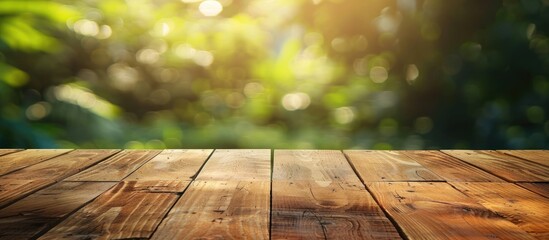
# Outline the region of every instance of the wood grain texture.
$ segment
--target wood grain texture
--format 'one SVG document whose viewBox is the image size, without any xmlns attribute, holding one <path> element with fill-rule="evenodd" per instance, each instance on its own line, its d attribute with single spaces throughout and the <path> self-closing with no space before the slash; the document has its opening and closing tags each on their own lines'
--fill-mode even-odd
<svg viewBox="0 0 549 240">
<path fill-rule="evenodd" d="M 499 152 L 525 159 L 547 166 L 549 166 L 549 150 L 499 150 Z"/>
<path fill-rule="evenodd" d="M 215 150 L 215 151 L 205 165 L 203 169 L 196 179 L 200 181 L 218 180 L 223 181 L 229 181 L 233 180 L 240 181 L 247 181 L 251 180 L 262 181 L 270 181 L 271 168 L 270 153 L 270 149 L 254 149 L 250 150 L 244 149 L 233 149 L 229 150 Z"/>
<path fill-rule="evenodd" d="M 352 183 L 360 183 L 360 180 L 350 166 L 345 157 L 340 151 L 330 150 L 274 150 L 274 156 L 275 162 L 273 172 L 273 181 L 281 180 L 288 181 L 299 181 L 303 180 L 310 181 L 319 181 L 323 182 L 328 181 L 334 181 Z"/>
<path fill-rule="evenodd" d="M 452 183 L 453 186 L 470 197 L 476 200 L 485 207 L 501 215 L 538 239 L 549 239 L 549 201 L 545 198 L 511 183 Z"/>
<path fill-rule="evenodd" d="M 310 181 L 273 181 L 272 206 L 272 218 L 271 229 L 272 239 L 396 239 L 400 239 L 398 232 L 369 194 L 361 183 L 350 183 Z"/>
<path fill-rule="evenodd" d="M 446 183 L 406 182 L 372 182 L 366 184 L 379 202 L 399 225 L 405 234 L 411 239 L 535 239 L 518 227 L 500 216 L 492 212 L 455 189 Z"/>
<path fill-rule="evenodd" d="M 488 150 L 477 151 L 469 150 L 443 150 L 443 152 L 476 166 L 508 181 L 515 182 L 523 181 L 528 182 L 538 182 L 549 181 L 549 167 L 536 163 L 514 157 L 494 151 Z"/>
<path fill-rule="evenodd" d="M 344 152 L 364 182 L 387 181 L 444 181 L 443 179 L 406 155 L 401 151 L 382 151 L 360 150 L 345 150 Z"/>
<path fill-rule="evenodd" d="M 32 180 L 16 179 L 12 179 L 0 178 L 0 208 L 10 204 L 17 200 L 22 198 L 41 188 L 55 183 L 55 180 L 51 179 L 38 179 Z"/>
<path fill-rule="evenodd" d="M 371 196 L 366 190 L 341 152 L 328 150 L 275 150 L 274 154 L 272 192 L 272 215 L 271 234 L 273 239 L 310 239 L 314 238 L 363 239 L 400 239 L 398 233 Z"/>
<path fill-rule="evenodd" d="M 28 150 L 17 152 L 7 155 L 0 157 L 0 175 L 3 175 L 25 167 L 41 162 L 71 151 L 70 149 L 32 149 Z"/>
<path fill-rule="evenodd" d="M 269 195 L 270 185 L 269 181 L 194 181 L 169 213 L 151 239 L 170 239 L 269 239 Z"/>
<path fill-rule="evenodd" d="M 48 160 L 33 165 L 16 171 L 7 175 L 0 177 L 0 207 L 7 205 L 40 189 L 61 180 L 86 168 L 114 154 L 118 150 L 76 150 L 61 156 Z"/>
<path fill-rule="evenodd" d="M 503 182 L 505 181 L 482 170 L 453 157 L 447 155 L 439 151 L 403 151 L 403 153 L 422 165 L 432 171 L 445 180 L 451 182 Z"/>
<path fill-rule="evenodd" d="M 22 151 L 22 149 L 0 149 L 0 156 L 10 154 L 15 152 Z"/>
<path fill-rule="evenodd" d="M 83 171 L 66 179 L 66 181 L 120 181 L 156 155 L 161 152 L 159 150 L 124 150 L 94 166 Z"/>
<path fill-rule="evenodd" d="M 516 184 L 538 194 L 547 198 L 549 198 L 549 183 L 518 183 Z"/>
<path fill-rule="evenodd" d="M 111 189 L 103 194 L 39 238 L 40 239 L 88 239 L 92 238 L 105 239 L 130 239 L 149 238 L 160 222 L 162 218 L 177 199 L 177 195 L 172 193 L 161 193 L 149 192 L 143 189 L 134 189 L 135 182 L 129 181 L 127 182 L 121 182 Z"/>
<path fill-rule="evenodd" d="M 165 180 L 169 181 L 180 180 L 188 181 L 193 179 L 212 151 L 211 149 L 205 149 L 201 150 L 164 150 L 159 154 L 138 169 L 124 180 L 140 180 L 138 181 L 149 180 L 156 181 Z"/>
<path fill-rule="evenodd" d="M 61 182 L 37 192 L 1 210 L 0 211 L 0 239 L 28 239 L 39 233 L 52 227 L 60 221 L 61 219 L 96 197 L 114 185 L 114 182 Z"/>
</svg>

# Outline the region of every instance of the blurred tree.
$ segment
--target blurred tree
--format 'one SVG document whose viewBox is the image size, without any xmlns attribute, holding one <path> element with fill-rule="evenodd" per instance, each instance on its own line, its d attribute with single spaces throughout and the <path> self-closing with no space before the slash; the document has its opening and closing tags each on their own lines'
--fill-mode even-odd
<svg viewBox="0 0 549 240">
<path fill-rule="evenodd" d="M 548 148 L 549 122 L 547 118 L 549 87 L 549 39 L 547 35 L 549 20 L 547 1 L 397 0 L 391 1 L 289 0 L 273 1 L 205 0 L 157 1 L 87 0 L 78 2 L 58 0 L 54 1 L 0 1 L 0 147 L 158 148 L 244 147 L 253 148 L 374 148 L 378 149 L 449 148 Z"/>
</svg>

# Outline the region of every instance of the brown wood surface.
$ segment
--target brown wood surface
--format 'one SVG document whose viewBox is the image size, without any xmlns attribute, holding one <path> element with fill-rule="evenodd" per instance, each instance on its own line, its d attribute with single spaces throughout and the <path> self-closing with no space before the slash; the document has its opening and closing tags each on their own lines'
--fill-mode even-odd
<svg viewBox="0 0 549 240">
<path fill-rule="evenodd" d="M 549 167 L 536 163 L 517 158 L 509 155 L 494 151 L 486 150 L 481 151 L 465 150 L 443 150 L 443 152 L 483 169 L 506 180 L 514 182 L 518 182 L 522 181 L 527 182 L 540 182 L 549 181 Z"/>
<path fill-rule="evenodd" d="M 116 153 L 118 150 L 76 150 L 55 158 L 47 160 L 0 177 L 0 207 L 4 206 L 29 194 L 63 179 L 84 169 Z"/>
<path fill-rule="evenodd" d="M 188 181 L 193 179 L 212 151 L 211 149 L 202 149 L 204 150 L 195 149 L 193 150 L 165 150 L 146 163 L 124 180 L 137 180 L 135 181 L 151 180 L 155 181 L 166 180 L 170 181 L 177 180 L 181 180 Z"/>
<path fill-rule="evenodd" d="M 465 194 L 476 200 L 485 207 L 501 215 L 538 239 L 549 239 L 549 205 L 549 201 L 545 198 L 511 183 L 452 183 L 452 185 Z"/>
<path fill-rule="evenodd" d="M 444 179 L 449 182 L 502 182 L 505 181 L 476 167 L 443 153 L 439 151 L 404 151 L 403 153 Z"/>
<path fill-rule="evenodd" d="M 114 185 L 114 182 L 61 182 L 37 192 L 15 203 L 4 209 L 0 210 L 0 239 L 28 239 L 42 231 L 47 230 L 57 224 L 61 219 L 96 197 Z"/>
<path fill-rule="evenodd" d="M 32 180 L 16 179 L 12 179 L 0 178 L 0 208 L 5 206 L 32 193 L 41 188 L 55 183 L 55 180 L 51 179 L 36 179 Z"/>
<path fill-rule="evenodd" d="M 309 181 L 331 181 L 360 183 L 360 179 L 356 175 L 348 163 L 345 157 L 340 151 L 330 150 L 274 150 L 274 156 L 275 162 L 273 172 L 273 181 L 279 180 L 290 181 L 298 181 L 302 180 Z"/>
<path fill-rule="evenodd" d="M 269 195 L 270 185 L 269 181 L 213 181 L 196 181 L 192 183 L 184 194 L 170 212 L 152 238 L 161 240 L 168 239 L 269 239 Z"/>
<path fill-rule="evenodd" d="M 507 154 L 532 161 L 546 166 L 549 166 L 549 150 L 499 150 L 499 152 L 503 152 L 503 153 Z"/>
<path fill-rule="evenodd" d="M 165 150 L 143 165 L 137 170 L 123 180 L 130 181 L 136 181 L 136 186 L 149 189 L 149 191 L 162 192 L 168 192 L 181 193 L 186 189 L 191 180 L 195 178 L 199 170 L 204 164 L 206 160 L 213 150 L 208 149 L 204 150 Z"/>
<path fill-rule="evenodd" d="M 214 180 L 229 181 L 233 180 L 240 181 L 248 181 L 252 180 L 263 181 L 270 181 L 271 168 L 270 151 L 269 149 L 254 149 L 250 150 L 244 149 L 237 149 L 225 150 L 215 150 L 201 172 L 196 179 L 202 181 Z"/>
<path fill-rule="evenodd" d="M 0 176 L 28 166 L 35 164 L 54 157 L 61 155 L 70 151 L 70 149 L 32 149 L 13 153 L 0 157 Z"/>
<path fill-rule="evenodd" d="M 0 149 L 0 156 L 9 154 L 23 150 L 21 149 Z"/>
<path fill-rule="evenodd" d="M 527 189 L 538 194 L 547 198 L 549 198 L 549 183 L 518 183 L 516 184 Z"/>
<path fill-rule="evenodd" d="M 396 229 L 387 218 L 371 196 L 366 190 L 343 155 L 340 151 L 320 150 L 275 150 L 274 155 L 272 191 L 272 214 L 271 233 L 273 239 L 313 239 L 317 238 L 328 239 L 396 239 L 400 238 Z"/>
<path fill-rule="evenodd" d="M 350 184 L 337 182 L 303 181 L 273 181 L 272 214 L 271 233 L 273 239 L 400 239 L 398 232 L 385 215 L 361 183 Z"/>
<path fill-rule="evenodd" d="M 160 150 L 124 150 L 100 163 L 66 179 L 66 181 L 120 181 L 160 152 Z"/>
<path fill-rule="evenodd" d="M 533 239 L 533 237 L 512 223 L 469 198 L 446 183 L 436 182 L 372 182 L 367 184 L 373 195 L 399 225 L 405 234 L 411 239 Z"/>
<path fill-rule="evenodd" d="M 549 239 L 549 180 L 549 167 L 538 161 L 544 153 L 538 150 L 504 151 L 470 151 L 464 150 L 442 151 L 296 150 L 275 150 L 272 157 L 270 149 L 207 150 L 126 150 L 76 150 L 45 158 L 53 150 L 23 150 L 0 156 L 0 171 L 8 171 L 0 177 L 0 239 L 286 239 Z"/>
<path fill-rule="evenodd" d="M 270 150 L 215 150 L 198 175 L 175 205 L 154 235 L 152 239 L 166 239 L 170 238 L 181 239 L 210 238 L 249 239 L 268 239 L 270 200 L 269 202 L 270 184 Z"/>
<path fill-rule="evenodd" d="M 88 239 L 92 238 L 105 239 L 130 239 L 149 238 L 171 206 L 176 201 L 177 195 L 173 193 L 165 193 L 149 192 L 145 189 L 134 189 L 135 182 L 129 181 L 120 183 L 81 209 L 39 238 L 40 239 Z"/>
<path fill-rule="evenodd" d="M 389 181 L 443 181 L 445 180 L 409 157 L 405 155 L 402 151 L 383 151 L 361 150 L 344 150 L 345 154 L 364 182 Z"/>
</svg>

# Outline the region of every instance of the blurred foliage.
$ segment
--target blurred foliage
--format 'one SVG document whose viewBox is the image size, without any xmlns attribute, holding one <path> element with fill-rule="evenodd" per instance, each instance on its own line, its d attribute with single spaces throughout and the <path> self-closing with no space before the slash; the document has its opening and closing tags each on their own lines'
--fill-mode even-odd
<svg viewBox="0 0 549 240">
<path fill-rule="evenodd" d="M 234 0 L 108 0 L 0 1 L 0 147 L 44 148 L 48 147 L 81 148 L 336 148 L 413 149 L 448 148 L 549 148 L 549 0 L 531 0 L 480 1 L 466 0 L 263 0 L 250 1 Z"/>
</svg>

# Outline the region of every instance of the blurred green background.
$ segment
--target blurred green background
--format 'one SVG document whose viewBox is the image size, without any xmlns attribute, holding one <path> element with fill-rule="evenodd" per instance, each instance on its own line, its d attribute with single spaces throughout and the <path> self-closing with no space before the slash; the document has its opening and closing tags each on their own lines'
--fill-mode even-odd
<svg viewBox="0 0 549 240">
<path fill-rule="evenodd" d="M 0 1 L 0 148 L 333 148 L 413 149 L 458 148 L 485 149 L 549 148 L 549 0 L 481 1 L 473 0 L 236 0 L 54 0 L 48 1 Z"/>
</svg>

